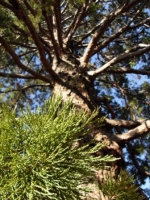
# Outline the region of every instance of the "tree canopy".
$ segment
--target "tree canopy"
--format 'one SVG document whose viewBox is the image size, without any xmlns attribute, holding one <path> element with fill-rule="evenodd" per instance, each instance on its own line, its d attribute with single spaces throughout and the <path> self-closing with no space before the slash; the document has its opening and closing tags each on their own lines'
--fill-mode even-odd
<svg viewBox="0 0 150 200">
<path fill-rule="evenodd" d="M 1 79 L 0 86 L 0 96 L 1 104 L 7 102 L 16 115 L 19 115 L 19 108 L 25 109 L 29 104 L 32 110 L 39 105 L 43 105 L 45 99 L 49 98 L 53 94 L 63 93 L 63 99 L 73 98 L 76 106 L 87 110 L 87 108 L 92 111 L 100 106 L 100 117 L 105 116 L 105 135 L 119 146 L 124 167 L 128 170 L 130 174 L 134 174 L 136 178 L 136 183 L 141 186 L 150 176 L 150 110 L 150 82 L 149 82 L 150 70 L 150 0 L 141 1 L 137 0 L 116 0 L 112 1 L 106 0 L 40 0 L 36 1 L 30 0 L 2 0 L 0 3 L 0 75 Z M 65 87 L 66 94 L 62 92 Z M 148 195 L 148 191 L 144 191 Z"/>
</svg>

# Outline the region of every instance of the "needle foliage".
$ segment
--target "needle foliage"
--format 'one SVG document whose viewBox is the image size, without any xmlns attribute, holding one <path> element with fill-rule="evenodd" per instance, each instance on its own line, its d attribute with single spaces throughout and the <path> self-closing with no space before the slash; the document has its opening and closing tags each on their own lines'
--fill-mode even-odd
<svg viewBox="0 0 150 200">
<path fill-rule="evenodd" d="M 0 149 L 0 199 L 20 200 L 27 199 L 55 199 L 59 200 L 66 199 L 80 199 L 82 193 L 83 193 L 81 185 L 88 183 L 97 167 L 100 167 L 103 161 L 112 161 L 115 159 L 111 156 L 99 157 L 94 157 L 93 155 L 96 151 L 104 146 L 104 144 L 99 144 L 93 148 L 89 148 L 90 143 L 78 148 L 75 144 L 90 131 L 89 124 L 95 124 L 100 123 L 100 120 L 96 122 L 95 119 L 97 112 L 95 112 L 89 117 L 87 113 L 85 112 L 76 111 L 75 107 L 70 103 L 62 103 L 60 99 L 53 98 L 45 104 L 44 108 L 40 109 L 34 113 L 29 111 L 17 118 L 16 118 L 14 113 L 10 111 L 7 107 L 3 107 L 0 114 L 0 138 L 1 142 Z"/>
</svg>

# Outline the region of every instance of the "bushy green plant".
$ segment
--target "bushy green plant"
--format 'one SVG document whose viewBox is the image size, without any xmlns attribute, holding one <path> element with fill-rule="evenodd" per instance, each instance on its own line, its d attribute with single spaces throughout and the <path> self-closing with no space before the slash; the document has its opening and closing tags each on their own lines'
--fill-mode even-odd
<svg viewBox="0 0 150 200">
<path fill-rule="evenodd" d="M 86 112 L 77 112 L 74 106 L 70 102 L 66 103 L 62 103 L 61 99 L 52 98 L 50 101 L 45 104 L 44 108 L 38 110 L 37 112 L 33 113 L 29 111 L 18 118 L 16 118 L 14 113 L 9 111 L 6 107 L 2 108 L 0 115 L 0 142 L 1 140 L 0 149 L 0 199 L 5 200 L 5 199 L 9 200 L 27 200 L 55 199 L 59 200 L 80 199 L 82 190 L 79 186 L 87 183 L 95 172 L 96 166 L 100 167 L 101 163 L 104 161 L 110 161 L 115 159 L 110 156 L 100 157 L 94 157 L 93 154 L 104 145 L 100 144 L 92 148 L 88 148 L 89 144 L 78 148 L 75 144 L 81 138 L 90 131 L 89 124 L 96 124 L 95 117 L 98 114 L 95 112 L 89 117 Z"/>
</svg>

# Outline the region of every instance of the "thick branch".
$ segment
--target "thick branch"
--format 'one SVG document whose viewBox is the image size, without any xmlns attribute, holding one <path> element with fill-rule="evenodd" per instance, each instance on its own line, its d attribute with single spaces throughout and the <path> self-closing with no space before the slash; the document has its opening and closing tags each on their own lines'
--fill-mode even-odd
<svg viewBox="0 0 150 200">
<path fill-rule="evenodd" d="M 68 37 L 69 32 L 71 36 L 71 30 L 73 33 L 73 29 L 75 26 L 76 23 L 77 25 L 77 19 L 79 18 L 81 10 L 81 7 L 80 7 L 75 11 L 73 19 L 67 30 L 66 29 L 65 38 L 66 36 L 68 41 L 70 38 L 71 37 Z"/>
<path fill-rule="evenodd" d="M 61 19 L 60 4 L 60 0 L 55 0 L 54 9 L 56 23 L 57 33 L 59 48 L 60 48 L 60 52 L 62 55 L 63 49 L 63 45 L 62 34 Z"/>
<path fill-rule="evenodd" d="M 57 60 L 58 62 L 60 58 L 59 52 L 58 45 L 58 43 L 57 45 L 53 32 L 54 34 L 54 29 L 52 20 L 50 16 L 49 17 L 46 11 L 47 10 L 42 10 L 44 11 L 42 12 L 44 17 L 47 24 L 48 30 L 49 30 L 50 38 L 51 41 L 54 49 Z"/>
<path fill-rule="evenodd" d="M 127 59 L 131 58 L 135 56 L 139 56 L 149 51 L 150 51 L 150 45 L 145 45 L 144 44 L 145 48 L 143 48 L 140 50 L 138 50 L 134 52 L 131 51 L 139 48 L 137 47 L 143 47 L 140 44 L 136 46 L 136 48 L 134 47 L 128 51 L 127 51 L 124 53 L 120 55 L 115 57 L 111 60 L 105 64 L 100 68 L 94 71 L 90 71 L 89 70 L 88 75 L 92 76 L 96 76 L 100 74 L 105 71 L 105 70 L 111 66 L 112 66 L 117 63 Z"/>
<path fill-rule="evenodd" d="M 122 126 L 128 128 L 126 127 L 137 126 L 141 124 L 141 123 L 145 122 L 145 120 L 133 121 L 122 120 L 114 119 L 109 119 L 107 118 L 105 119 L 106 123 L 107 123 L 113 126 Z"/>
<path fill-rule="evenodd" d="M 28 2 L 27 0 L 24 0 L 24 3 L 29 11 L 31 12 L 34 17 L 36 16 L 36 12 Z"/>
<path fill-rule="evenodd" d="M 86 67 L 87 63 L 88 63 L 89 59 L 91 56 L 95 47 L 96 46 L 99 39 L 104 33 L 107 28 L 111 23 L 119 14 L 123 12 L 126 7 L 127 3 L 125 3 L 122 7 L 117 9 L 116 11 L 109 14 L 105 17 L 104 18 L 101 22 L 100 27 L 95 32 L 92 37 L 82 58 L 81 59 L 81 65 L 82 67 Z"/>
<path fill-rule="evenodd" d="M 35 43 L 38 49 L 40 56 L 42 62 L 45 68 L 50 74 L 53 80 L 54 79 L 56 78 L 56 75 L 54 71 L 52 70 L 51 65 L 46 59 L 45 57 L 45 53 L 43 45 L 41 42 L 41 41 L 35 29 L 35 28 L 27 14 L 25 12 L 21 5 L 20 5 L 18 0 L 15 0 L 15 4 L 14 5 L 14 1 L 10 0 L 9 1 L 12 5 L 13 6 L 13 10 L 12 10 L 18 18 L 20 21 L 20 19 L 25 23 L 28 28 Z"/>
<path fill-rule="evenodd" d="M 67 31 L 66 32 L 66 40 L 65 38 L 66 45 L 68 42 L 68 40 L 69 42 L 75 32 L 79 26 L 79 25 L 83 19 L 86 15 L 87 9 L 88 11 L 88 3 L 85 1 L 83 4 L 83 6 L 78 8 L 78 9 L 75 14 L 75 16 Z"/>
<path fill-rule="evenodd" d="M 112 41 L 117 38 L 125 32 L 129 30 L 130 29 L 130 25 L 137 17 L 141 12 L 146 3 L 146 0 L 141 6 L 141 8 L 137 10 L 137 11 L 128 23 L 124 26 L 120 28 L 117 32 L 110 36 L 99 45 L 95 48 L 93 54 L 97 53 L 98 52 L 105 47 Z"/>
<path fill-rule="evenodd" d="M 150 120 L 146 120 L 141 124 L 143 125 L 139 125 L 139 126 L 124 133 L 120 135 L 117 135 L 117 138 L 121 141 L 130 141 L 134 139 L 138 138 L 146 134 L 146 133 L 150 132 Z"/>
<path fill-rule="evenodd" d="M 44 76 L 43 76 L 40 74 L 29 68 L 22 63 L 17 55 L 9 45 L 3 38 L 3 37 L 0 36 L 0 42 L 7 52 L 10 54 L 17 65 L 18 67 L 34 76 L 35 77 L 40 79 L 46 82 L 51 83 L 51 80 L 48 78 Z"/>
</svg>

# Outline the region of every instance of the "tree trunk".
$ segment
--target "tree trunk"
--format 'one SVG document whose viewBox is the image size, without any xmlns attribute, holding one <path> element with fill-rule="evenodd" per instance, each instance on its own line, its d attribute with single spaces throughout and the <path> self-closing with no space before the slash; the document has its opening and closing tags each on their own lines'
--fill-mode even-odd
<svg viewBox="0 0 150 200">
<path fill-rule="evenodd" d="M 76 64 L 79 61 L 74 58 L 69 58 L 69 60 L 74 60 L 75 65 L 71 64 L 72 65 L 62 62 L 58 63 L 53 66 L 53 68 L 57 69 L 57 73 L 59 77 L 57 82 L 55 82 L 54 87 L 52 91 L 52 94 L 57 96 L 61 96 L 62 100 L 65 101 L 71 100 L 78 110 L 85 110 L 89 112 L 89 115 L 95 109 L 99 106 L 96 99 L 97 95 L 94 87 L 92 82 L 93 80 L 89 78 L 85 70 L 85 72 L 80 69 Z M 122 153 L 120 147 L 110 134 L 110 127 L 106 126 L 105 126 L 100 129 L 96 130 L 92 130 L 92 131 L 88 137 L 83 141 L 81 143 L 85 142 L 90 139 L 95 139 L 96 142 L 104 142 L 108 145 L 103 149 L 96 153 L 104 156 L 109 154 L 121 158 Z M 99 187 L 103 181 L 109 176 L 113 176 L 115 178 L 116 176 L 119 172 L 122 165 L 122 159 L 121 159 L 114 162 L 110 163 L 109 164 L 110 167 L 106 169 L 106 168 L 99 170 L 97 174 L 95 174 L 94 181 L 95 183 L 95 179 L 99 184 Z M 101 190 L 97 189 L 96 190 L 95 184 L 92 183 L 92 182 L 88 184 L 88 186 L 92 191 L 87 198 L 88 200 L 91 199 L 97 199 L 108 200 L 108 197 L 103 194 Z M 102 116 L 101 110 L 98 117 Z"/>
</svg>

